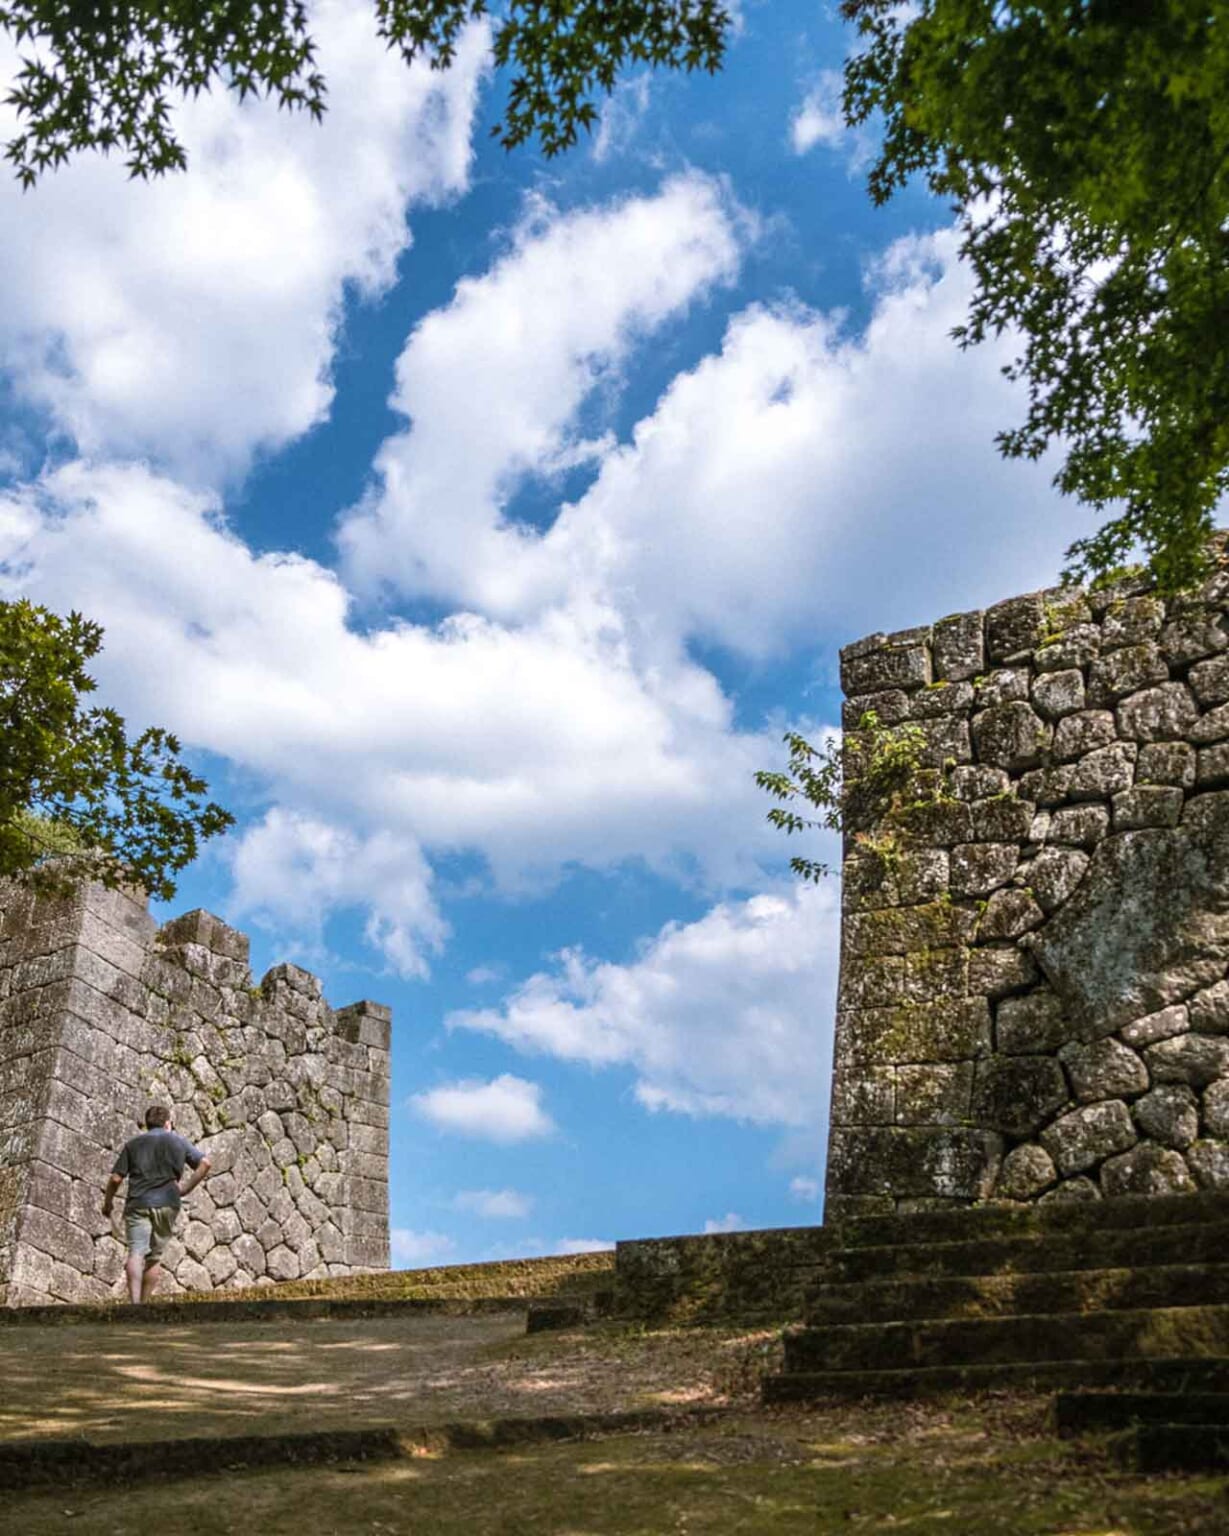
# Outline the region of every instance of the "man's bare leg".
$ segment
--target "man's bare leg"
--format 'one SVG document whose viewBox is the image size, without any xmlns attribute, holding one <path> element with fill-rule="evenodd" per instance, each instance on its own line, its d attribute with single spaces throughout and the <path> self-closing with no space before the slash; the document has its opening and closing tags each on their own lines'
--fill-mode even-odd
<svg viewBox="0 0 1229 1536">
<path fill-rule="evenodd" d="M 141 1285 L 140 1301 L 146 1302 L 151 1299 L 157 1287 L 161 1271 L 160 1262 L 156 1261 L 147 1261 Z"/>
<path fill-rule="evenodd" d="M 134 1254 L 129 1254 L 124 1267 L 129 1291 L 130 1301 L 134 1304 L 139 1304 L 143 1299 L 144 1278 L 147 1272 L 144 1255 Z"/>
</svg>

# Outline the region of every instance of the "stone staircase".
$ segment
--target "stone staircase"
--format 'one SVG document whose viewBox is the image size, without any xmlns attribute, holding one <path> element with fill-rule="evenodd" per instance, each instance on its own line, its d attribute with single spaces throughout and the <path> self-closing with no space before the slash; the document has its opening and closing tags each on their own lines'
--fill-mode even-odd
<svg viewBox="0 0 1229 1536">
<path fill-rule="evenodd" d="M 786 1336 L 784 1371 L 765 1382 L 765 1401 L 779 1403 L 836 1397 L 901 1396 L 1007 1387 L 1131 1390 L 1162 1396 L 1229 1393 L 1229 1191 L 1022 1207 L 990 1207 L 855 1219 L 843 1223 L 808 1298 L 804 1325 Z M 1225 1427 L 1215 1420 L 1206 1439 L 1224 1446 Z"/>
</svg>

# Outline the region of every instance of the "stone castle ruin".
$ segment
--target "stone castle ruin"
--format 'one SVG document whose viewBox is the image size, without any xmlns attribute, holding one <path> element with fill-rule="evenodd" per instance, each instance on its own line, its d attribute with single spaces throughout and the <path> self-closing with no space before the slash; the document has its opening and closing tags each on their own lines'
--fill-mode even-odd
<svg viewBox="0 0 1229 1536">
<path fill-rule="evenodd" d="M 911 771 L 847 825 L 833 1104 L 827 1179 L 827 1216 L 918 1210 L 990 1200 L 1030 1203 L 1229 1188 L 1229 568 L 1220 545 L 1217 571 L 1199 592 L 1163 599 L 1141 578 L 1086 592 L 1060 587 L 893 635 L 875 634 L 841 652 L 847 741 L 871 769 L 890 743 Z"/>
<path fill-rule="evenodd" d="M 1022 1205 L 1229 1188 L 1229 540 L 1220 539 L 1215 574 L 1198 592 L 1163 598 L 1141 577 L 1086 592 L 1060 587 L 846 647 L 841 658 L 846 752 L 854 793 L 846 808 L 841 952 L 826 1219 L 1007 1202 Z M 111 1162 L 150 1101 L 171 1103 L 180 1129 L 210 1153 L 214 1174 L 192 1197 L 167 1260 L 167 1290 L 200 1290 L 349 1274 L 388 1267 L 389 1010 L 366 1001 L 333 1011 L 314 977 L 290 964 L 275 967 L 253 987 L 245 936 L 199 910 L 158 927 L 142 900 L 93 885 L 56 899 L 0 885 L 0 1305 L 119 1297 L 124 1253 L 99 1203 Z M 793 1279 L 814 1270 L 817 1249 L 771 1232 Z"/>
<path fill-rule="evenodd" d="M 36 897 L 17 883 L 0 884 L 0 1305 L 116 1299 L 122 1294 L 123 1247 L 101 1209 L 101 1191 L 116 1154 L 152 1101 L 172 1105 L 177 1127 L 212 1158 L 212 1176 L 189 1197 L 165 1260 L 164 1293 L 350 1274 L 388 1267 L 388 1131 L 390 1012 L 364 1001 L 333 1011 L 315 977 L 293 965 L 278 965 L 253 986 L 246 937 L 202 910 L 158 926 L 141 898 L 91 885 L 66 898 Z"/>
</svg>

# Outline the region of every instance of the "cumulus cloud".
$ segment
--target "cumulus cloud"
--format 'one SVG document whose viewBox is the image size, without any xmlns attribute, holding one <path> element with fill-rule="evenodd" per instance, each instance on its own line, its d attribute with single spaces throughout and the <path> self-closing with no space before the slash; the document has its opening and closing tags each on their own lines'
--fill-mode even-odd
<svg viewBox="0 0 1229 1536">
<path fill-rule="evenodd" d="M 596 162 L 603 163 L 614 155 L 626 152 L 634 139 L 648 110 L 652 87 L 650 74 L 644 73 L 620 82 L 606 99 L 601 110 L 598 126 L 592 142 L 592 156 Z"/>
<path fill-rule="evenodd" d="M 300 813 L 274 806 L 260 821 L 244 829 L 231 851 L 234 880 L 232 910 L 272 928 L 320 940 L 327 916 L 348 907 L 367 908 L 366 939 L 401 976 L 425 978 L 429 971 L 427 955 L 441 952 L 449 931 L 432 898 L 432 872 L 420 848 L 413 840 L 382 829 L 363 836 Z"/>
<path fill-rule="evenodd" d="M 729 1212 L 721 1218 L 710 1218 L 705 1221 L 703 1229 L 704 1233 L 708 1235 L 733 1232 L 745 1230 L 746 1224 L 742 1216 L 734 1212 Z"/>
<path fill-rule="evenodd" d="M 969 295 L 953 233 L 897 241 L 868 274 L 872 311 L 863 331 L 799 306 L 748 307 L 731 319 L 721 348 L 675 378 L 626 443 L 601 450 L 598 478 L 543 534 L 500 522 L 504 477 L 579 451 L 578 420 L 595 381 L 656 324 L 737 267 L 739 217 L 714 183 L 686 176 L 651 197 L 559 217 L 541 207 L 497 265 L 416 329 L 402 358 L 400 396 L 414 424 L 384 447 L 378 494 L 346 527 L 354 559 L 386 548 L 397 579 L 480 606 L 431 625 L 388 618 L 359 628 L 342 575 L 298 554 L 253 552 L 229 527 L 220 500 L 140 465 L 81 460 L 0 494 L 0 589 L 95 616 L 108 632 L 98 671 L 105 697 L 136 722 L 157 721 L 238 766 L 260 807 L 235 849 L 236 905 L 273 927 L 299 924 L 311 939 L 337 904 L 364 905 L 369 937 L 399 971 L 420 976 L 447 936 L 429 873 L 440 855 L 476 852 L 504 889 L 551 879 L 570 862 L 606 869 L 628 859 L 719 889 L 755 889 L 781 848 L 752 775 L 779 758 L 779 729 L 740 730 L 731 700 L 690 648 L 696 637 L 757 657 L 794 643 L 829 644 L 1051 581 L 1070 528 L 1041 466 L 1002 465 L 991 441 L 1016 406 L 994 346 L 961 355 L 947 336 Z M 620 1059 L 640 1065 L 644 1102 L 679 1104 L 696 1086 L 625 1040 Z M 555 988 L 593 1026 L 601 968 L 574 956 Z M 620 273 L 606 304 L 585 302 L 610 269 Z M 525 316 L 551 315 L 544 352 Z"/>
<path fill-rule="evenodd" d="M 390 1232 L 390 1248 L 395 1267 L 422 1267 L 445 1262 L 456 1250 L 455 1241 L 447 1235 L 432 1231 L 418 1231 L 402 1228 L 393 1228 Z"/>
<path fill-rule="evenodd" d="M 554 1252 L 559 1255 L 566 1256 L 597 1252 L 610 1251 L 616 1246 L 610 1240 L 590 1238 L 562 1238 L 554 1246 Z"/>
<path fill-rule="evenodd" d="M 476 1139 L 511 1144 L 550 1135 L 555 1129 L 554 1123 L 542 1107 L 541 1086 L 508 1073 L 491 1080 L 466 1079 L 443 1085 L 412 1096 L 409 1102 L 416 1113 L 440 1130 Z"/>
<path fill-rule="evenodd" d="M 378 485 L 344 523 L 339 536 L 349 569 L 360 584 L 390 583 L 404 593 L 429 595 L 505 617 L 523 610 L 527 589 L 540 601 L 557 601 L 567 589 L 567 571 L 537 568 L 534 532 L 503 520 L 502 510 L 513 488 L 528 474 L 549 474 L 609 450 L 607 440 L 586 443 L 576 430 L 579 410 L 596 389 L 611 383 L 630 348 L 738 269 L 741 215 L 718 182 L 696 173 L 669 179 L 657 195 L 631 197 L 562 214 L 535 200 L 512 236 L 511 249 L 485 275 L 461 281 L 451 302 L 419 322 L 399 359 L 392 405 L 413 424 L 384 444 L 376 460 Z"/>
<path fill-rule="evenodd" d="M 735 731 L 730 705 L 713 676 L 682 652 L 645 658 L 618 610 L 581 601 L 514 628 L 464 614 L 435 627 L 395 622 L 361 633 L 351 623 L 349 596 L 334 572 L 297 555 L 253 553 L 226 525 L 217 502 L 136 466 L 76 464 L 0 496 L 0 593 L 26 592 L 60 610 L 76 606 L 105 624 L 107 645 L 96 670 L 109 700 L 136 720 L 156 720 L 255 775 L 278 812 L 248 832 L 235 860 L 240 904 L 272 921 L 291 912 L 313 922 L 323 902 L 371 893 L 385 950 L 413 973 L 444 937 L 419 851 L 476 850 L 506 883 L 577 860 L 597 867 L 640 856 L 663 868 L 700 866 L 717 879 L 751 874 L 748 850 L 774 845 L 751 775 L 776 752 L 776 735 Z M 320 882 L 316 900 L 301 882 L 308 871 Z"/>
<path fill-rule="evenodd" d="M 459 1191 L 452 1202 L 457 1210 L 470 1212 L 481 1217 L 496 1219 L 519 1219 L 527 1217 L 531 1213 L 534 1203 L 532 1197 L 512 1189 Z"/>
<path fill-rule="evenodd" d="M 955 607 L 1052 581 L 1071 527 L 1071 509 L 1048 486 L 1052 465 L 1004 464 L 992 446 L 995 432 L 1018 416 L 1023 402 L 999 370 L 1011 351 L 1011 338 L 961 354 L 948 333 L 965 315 L 971 287 L 952 231 L 898 240 L 866 272 L 872 313 L 862 332 L 851 332 L 843 316 L 794 306 L 753 305 L 731 318 L 721 349 L 674 379 L 650 416 L 638 423 L 630 441 L 606 457 L 593 487 L 560 514 L 539 551 L 539 563 L 571 571 L 595 570 L 649 624 L 760 656 L 821 635 L 846 640 L 875 627 L 902 627 Z"/>
<path fill-rule="evenodd" d="M 837 895 L 832 887 L 801 887 L 715 907 L 695 923 L 669 923 L 626 966 L 592 960 L 579 950 L 563 951 L 554 970 L 529 977 L 495 1009 L 455 1011 L 447 1025 L 492 1034 L 519 1049 L 595 1066 L 629 1065 L 637 1074 L 636 1096 L 647 1109 L 724 1116 L 769 1125 L 802 1128 L 823 1119 L 830 1065 L 839 915 Z"/>
<path fill-rule="evenodd" d="M 371 6 L 363 0 L 318 0 L 312 22 L 329 85 L 329 108 L 322 126 L 256 98 L 241 104 L 232 93 L 216 89 L 176 109 L 176 122 L 189 152 L 189 172 L 133 183 L 119 158 L 85 157 L 45 176 L 34 191 L 23 194 L 12 176 L 0 176 L 0 348 L 4 369 L 26 399 L 47 409 L 84 452 L 141 453 L 201 483 L 242 471 L 255 449 L 280 446 L 324 418 L 333 395 L 330 368 L 345 290 L 372 298 L 388 286 L 410 237 L 406 205 L 436 202 L 464 191 L 469 176 L 471 123 L 490 42 L 485 23 L 462 36 L 454 65 L 446 73 L 407 67 L 377 38 Z M 15 67 L 17 49 L 0 41 L 0 91 Z M 0 105 L 0 141 L 13 129 L 12 109 Z"/>
<path fill-rule="evenodd" d="M 824 70 L 819 75 L 795 113 L 790 123 L 790 139 L 795 154 L 804 154 L 819 144 L 832 149 L 839 148 L 845 139 L 846 129 L 841 103 L 843 86 L 843 77 L 840 71 Z"/>
<path fill-rule="evenodd" d="M 822 1187 L 817 1179 L 807 1176 L 797 1176 L 790 1180 L 789 1191 L 791 1197 L 803 1203 L 810 1204 L 818 1201 L 822 1192 Z"/>
</svg>

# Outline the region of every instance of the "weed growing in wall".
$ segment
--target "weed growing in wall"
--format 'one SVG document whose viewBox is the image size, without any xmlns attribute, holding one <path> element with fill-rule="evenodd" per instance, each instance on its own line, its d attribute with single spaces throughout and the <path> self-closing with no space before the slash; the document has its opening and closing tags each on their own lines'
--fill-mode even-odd
<svg viewBox="0 0 1229 1536">
<path fill-rule="evenodd" d="M 755 775 L 756 784 L 782 803 L 767 812 L 770 823 L 789 834 L 810 830 L 823 830 L 853 835 L 883 855 L 896 848 L 898 839 L 890 823 L 905 809 L 947 798 L 944 773 L 922 767 L 927 738 L 921 726 L 914 721 L 886 727 L 873 709 L 862 714 L 855 732 L 831 737 L 818 749 L 796 731 L 783 737 L 791 755 L 785 772 L 761 771 Z M 803 879 L 817 881 L 832 872 L 825 861 L 796 856 L 791 859 L 791 869 Z M 820 812 L 810 817 L 791 807 L 802 800 Z"/>
</svg>

